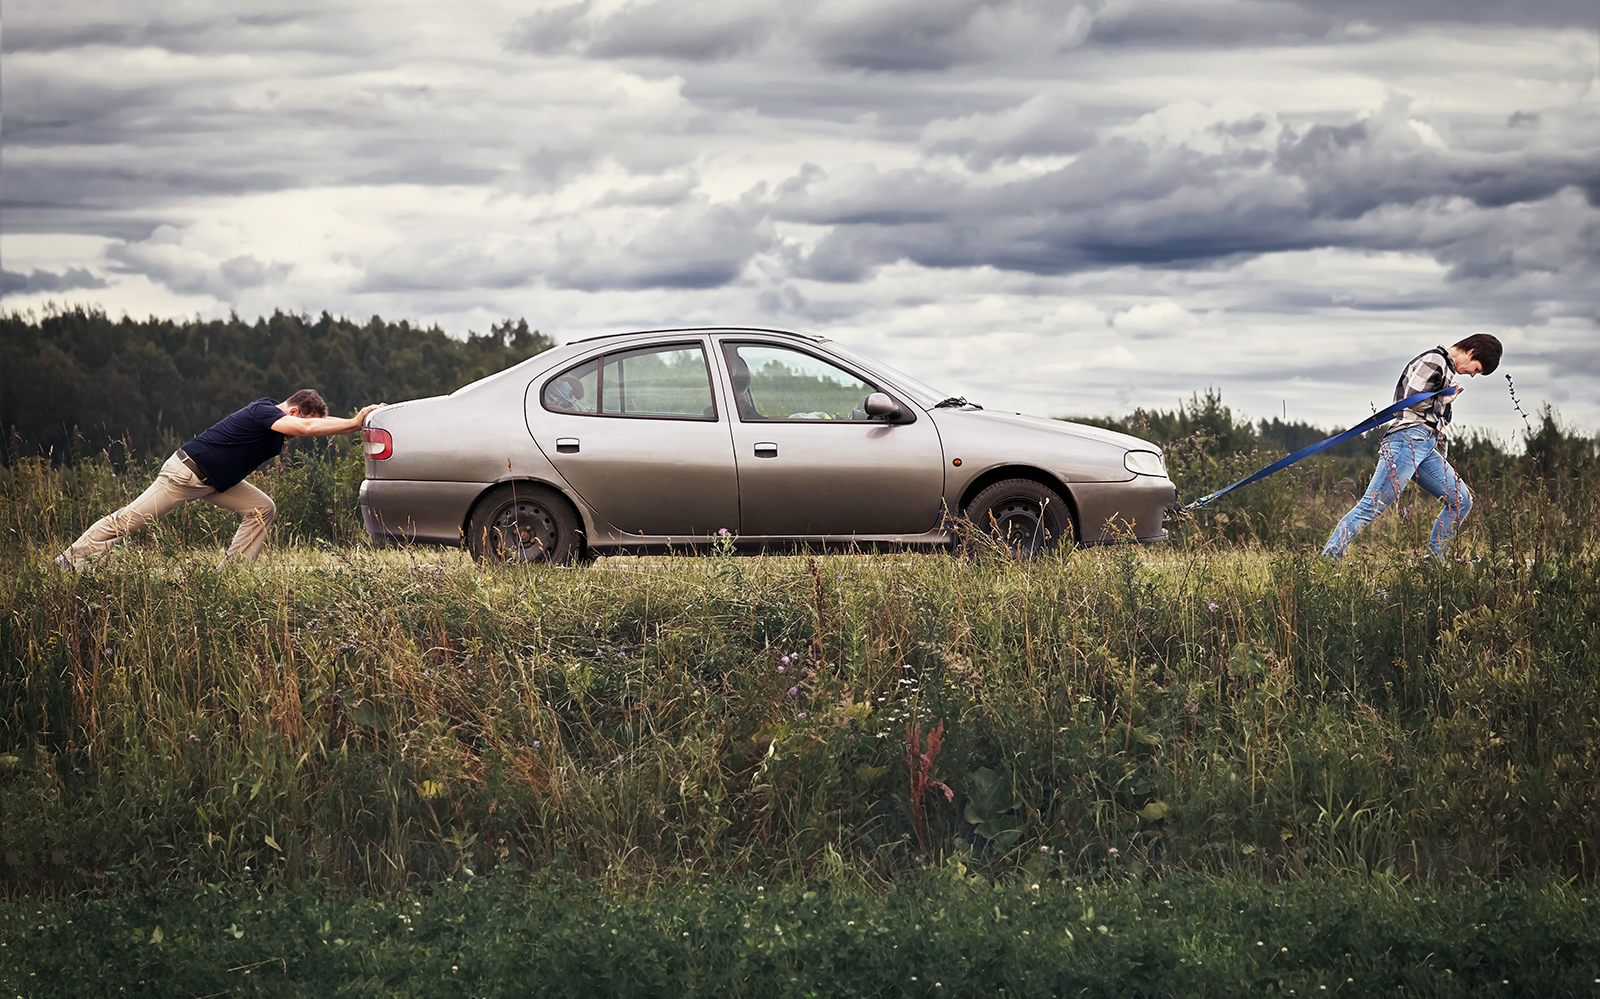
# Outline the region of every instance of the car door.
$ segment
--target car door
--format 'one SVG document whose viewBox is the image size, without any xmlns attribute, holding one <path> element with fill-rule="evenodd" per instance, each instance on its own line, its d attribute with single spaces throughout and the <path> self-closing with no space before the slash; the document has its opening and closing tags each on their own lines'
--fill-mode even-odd
<svg viewBox="0 0 1600 999">
<path fill-rule="evenodd" d="M 943 455 L 936 427 L 904 401 L 896 398 L 904 415 L 899 423 L 867 418 L 863 408 L 866 395 L 883 390 L 835 360 L 790 346 L 771 342 L 724 339 L 719 346 L 734 398 L 730 417 L 739 482 L 741 535 L 748 537 L 869 536 L 922 534 L 938 527 L 942 511 Z"/>
<path fill-rule="evenodd" d="M 699 536 L 715 534 L 719 529 L 736 530 L 739 520 L 737 479 L 728 426 L 716 404 L 703 341 L 690 341 L 617 349 L 600 353 L 530 386 L 527 403 L 529 431 L 559 472 L 600 517 L 621 532 L 649 536 Z"/>
</svg>

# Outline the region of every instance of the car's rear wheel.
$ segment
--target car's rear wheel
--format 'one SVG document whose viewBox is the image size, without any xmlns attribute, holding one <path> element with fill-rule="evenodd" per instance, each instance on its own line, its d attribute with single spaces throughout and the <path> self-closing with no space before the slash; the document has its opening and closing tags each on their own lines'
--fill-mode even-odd
<svg viewBox="0 0 1600 999">
<path fill-rule="evenodd" d="M 583 545 L 580 524 L 576 514 L 564 498 L 550 488 L 528 484 L 513 483 L 497 487 L 484 495 L 475 509 L 469 523 L 467 542 L 469 550 L 477 560 L 487 563 L 543 562 L 567 564 L 582 556 Z"/>
<path fill-rule="evenodd" d="M 1036 481 L 1025 479 L 1007 479 L 989 486 L 976 495 L 965 509 L 958 537 L 969 552 L 976 544 L 974 535 L 980 534 L 992 540 L 1015 557 L 1024 558 L 1052 550 L 1063 541 L 1073 539 L 1073 525 L 1071 513 L 1062 497 L 1054 490 Z"/>
</svg>

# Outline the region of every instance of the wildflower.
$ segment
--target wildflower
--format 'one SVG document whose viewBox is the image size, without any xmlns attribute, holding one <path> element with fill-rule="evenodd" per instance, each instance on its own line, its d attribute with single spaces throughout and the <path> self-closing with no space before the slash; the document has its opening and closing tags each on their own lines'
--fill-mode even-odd
<svg viewBox="0 0 1600 999">
<path fill-rule="evenodd" d="M 786 654 L 780 657 L 780 663 L 785 666 L 789 664 L 792 660 L 790 655 Z"/>
<path fill-rule="evenodd" d="M 1107 852 L 1109 856 L 1115 856 L 1119 855 L 1119 849 L 1113 846 L 1108 848 Z"/>
<path fill-rule="evenodd" d="M 730 533 L 728 529 L 724 527 L 725 528 L 719 528 L 717 534 L 722 537 L 726 537 Z"/>
<path fill-rule="evenodd" d="M 535 739 L 532 743 L 532 748 L 540 748 L 541 744 L 541 740 Z"/>
<path fill-rule="evenodd" d="M 802 711 L 798 713 L 797 718 L 801 720 L 805 720 L 808 716 L 808 712 Z"/>
<path fill-rule="evenodd" d="M 199 736 L 191 732 L 188 736 L 189 741 L 196 744 L 200 743 L 201 740 Z"/>
<path fill-rule="evenodd" d="M 1219 605 L 1213 601 L 1208 603 L 1207 608 L 1208 612 L 1215 613 L 1219 609 Z"/>
<path fill-rule="evenodd" d="M 73 775 L 78 776 L 84 776 L 84 771 L 75 765 L 72 769 Z"/>
<path fill-rule="evenodd" d="M 776 670 L 777 673 L 782 674 L 786 672 L 786 667 L 780 663 Z"/>
<path fill-rule="evenodd" d="M 788 691 L 788 696 L 792 698 L 797 696 L 798 692 L 798 687 L 791 687 Z"/>
</svg>

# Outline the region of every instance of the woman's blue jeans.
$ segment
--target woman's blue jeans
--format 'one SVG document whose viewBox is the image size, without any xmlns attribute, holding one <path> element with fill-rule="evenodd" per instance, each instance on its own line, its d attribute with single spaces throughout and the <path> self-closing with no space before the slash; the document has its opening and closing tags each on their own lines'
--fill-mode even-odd
<svg viewBox="0 0 1600 999">
<path fill-rule="evenodd" d="M 1424 426 L 1413 426 L 1387 435 L 1380 446 L 1378 466 L 1364 496 L 1341 520 L 1326 543 L 1322 554 L 1335 559 L 1340 558 L 1357 533 L 1394 502 L 1413 477 L 1420 487 L 1446 503 L 1436 519 L 1430 536 L 1430 546 L 1435 555 L 1442 554 L 1472 507 L 1472 496 L 1459 475 L 1437 450 L 1437 443 L 1432 431 Z"/>
</svg>

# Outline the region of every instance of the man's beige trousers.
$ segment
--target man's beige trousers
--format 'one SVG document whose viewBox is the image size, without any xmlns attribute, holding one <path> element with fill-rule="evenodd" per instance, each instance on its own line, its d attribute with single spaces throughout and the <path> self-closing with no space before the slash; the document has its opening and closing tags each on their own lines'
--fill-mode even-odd
<svg viewBox="0 0 1600 999">
<path fill-rule="evenodd" d="M 275 516 L 275 505 L 268 495 L 243 480 L 223 493 L 201 482 L 196 474 L 175 455 L 166 460 L 154 482 L 131 503 L 96 522 L 62 554 L 76 568 L 81 568 L 87 559 L 103 555 L 119 541 L 145 524 L 184 503 L 199 499 L 244 515 L 227 553 L 227 558 L 253 560 L 260 554 Z"/>
</svg>

